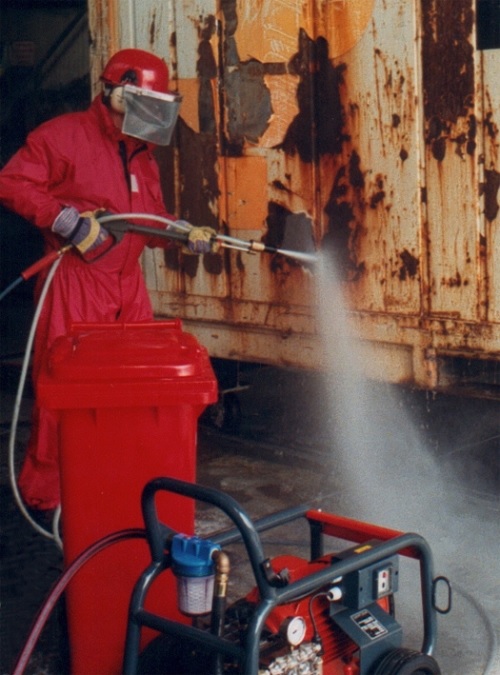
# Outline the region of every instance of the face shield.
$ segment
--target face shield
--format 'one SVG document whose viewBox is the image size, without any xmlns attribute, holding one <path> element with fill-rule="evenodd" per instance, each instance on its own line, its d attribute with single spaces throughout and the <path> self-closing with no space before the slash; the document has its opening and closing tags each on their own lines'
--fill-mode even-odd
<svg viewBox="0 0 500 675">
<path fill-rule="evenodd" d="M 122 133 L 157 145 L 164 146 L 170 143 L 172 135 L 177 119 L 182 96 L 169 93 L 165 94 L 127 84 L 122 87 L 125 106 L 125 114 L 122 127 Z"/>
</svg>

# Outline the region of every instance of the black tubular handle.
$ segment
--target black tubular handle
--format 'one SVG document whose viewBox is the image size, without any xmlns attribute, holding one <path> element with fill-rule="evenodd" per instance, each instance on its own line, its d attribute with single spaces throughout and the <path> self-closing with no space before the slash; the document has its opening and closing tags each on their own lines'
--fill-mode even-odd
<svg viewBox="0 0 500 675">
<path fill-rule="evenodd" d="M 125 220 L 119 220 L 106 222 L 104 217 L 103 221 L 103 225 L 111 234 L 115 235 L 118 239 L 126 233 L 137 233 L 146 236 L 151 236 L 174 240 L 186 243 L 188 240 L 188 232 L 181 232 L 174 229 L 162 229 L 149 226 L 135 224 Z"/>
<path fill-rule="evenodd" d="M 258 636 L 270 611 L 278 604 L 290 602 L 305 594 L 309 594 L 335 579 L 396 554 L 410 547 L 416 551 L 420 566 L 421 593 L 424 630 L 422 652 L 432 654 L 436 645 L 437 625 L 434 597 L 435 585 L 432 552 L 426 540 L 418 534 L 408 533 L 378 543 L 371 549 L 349 558 L 333 562 L 330 566 L 278 588 L 265 576 L 265 558 L 257 527 L 242 507 L 230 496 L 217 490 L 167 477 L 152 479 L 145 487 L 142 494 L 142 510 L 153 561 L 159 564 L 163 560 L 167 536 L 173 532 L 159 522 L 155 502 L 156 492 L 165 491 L 208 503 L 221 509 L 234 523 L 246 547 L 260 595 L 261 600 L 249 625 L 249 639 L 253 647 L 248 649 L 248 672 L 257 672 L 258 656 L 257 650 Z M 306 516 L 306 507 L 299 507 L 261 519 L 262 529 L 269 528 L 301 516 Z M 236 531 L 213 537 L 214 542 L 225 544 L 236 540 Z"/>
<path fill-rule="evenodd" d="M 247 550 L 257 585 L 262 596 L 270 598 L 275 596 L 276 590 L 268 583 L 263 570 L 265 559 L 260 537 L 251 519 L 244 509 L 230 496 L 213 489 L 167 477 L 152 479 L 145 487 L 142 494 L 142 508 L 148 541 L 151 551 L 152 557 L 155 562 L 160 562 L 164 556 L 165 536 L 165 529 L 158 519 L 155 498 L 156 493 L 160 491 L 166 491 L 207 503 L 219 508 L 233 521 L 240 533 Z"/>
</svg>

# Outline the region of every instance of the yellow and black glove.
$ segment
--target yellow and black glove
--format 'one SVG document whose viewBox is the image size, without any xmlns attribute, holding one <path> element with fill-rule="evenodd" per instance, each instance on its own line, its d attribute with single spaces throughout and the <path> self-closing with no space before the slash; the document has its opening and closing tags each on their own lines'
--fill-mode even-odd
<svg viewBox="0 0 500 675">
<path fill-rule="evenodd" d="M 199 227 L 193 226 L 188 235 L 188 240 L 185 248 L 187 253 L 196 254 L 216 253 L 219 250 L 220 246 L 219 242 L 215 238 L 217 233 L 214 229 L 205 226 Z"/>
<path fill-rule="evenodd" d="M 100 225 L 97 219 L 97 215 L 103 211 L 99 210 L 93 212 L 89 211 L 81 213 L 74 207 L 64 207 L 52 225 L 52 230 L 66 239 L 77 248 L 79 252 L 83 255 L 93 251 L 102 245 L 110 236 L 106 229 Z"/>
</svg>

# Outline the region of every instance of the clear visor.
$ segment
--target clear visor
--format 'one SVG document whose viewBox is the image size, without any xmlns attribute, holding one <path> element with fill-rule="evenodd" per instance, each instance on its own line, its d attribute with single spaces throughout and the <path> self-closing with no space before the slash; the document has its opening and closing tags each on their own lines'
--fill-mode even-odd
<svg viewBox="0 0 500 675">
<path fill-rule="evenodd" d="M 170 143 L 172 135 L 177 119 L 182 96 L 174 94 L 163 94 L 126 84 L 123 88 L 125 103 L 125 114 L 122 129 L 124 134 L 158 145 L 164 146 Z"/>
</svg>

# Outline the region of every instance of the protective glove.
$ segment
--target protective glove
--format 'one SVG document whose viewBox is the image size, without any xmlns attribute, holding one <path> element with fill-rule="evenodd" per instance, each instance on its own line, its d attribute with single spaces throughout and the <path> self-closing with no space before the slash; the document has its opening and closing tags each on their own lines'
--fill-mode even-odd
<svg viewBox="0 0 500 675">
<path fill-rule="evenodd" d="M 75 207 L 64 207 L 52 225 L 52 230 L 66 239 L 77 248 L 82 255 L 93 251 L 103 244 L 110 236 L 106 229 L 102 227 L 96 218 L 97 214 L 102 212 L 102 210 L 84 212 L 80 214 Z"/>
<path fill-rule="evenodd" d="M 192 227 L 188 234 L 187 248 L 187 252 L 197 254 L 215 253 L 219 250 L 220 246 L 219 242 L 216 241 L 216 231 L 209 227 L 203 226 L 201 227 Z"/>
</svg>

